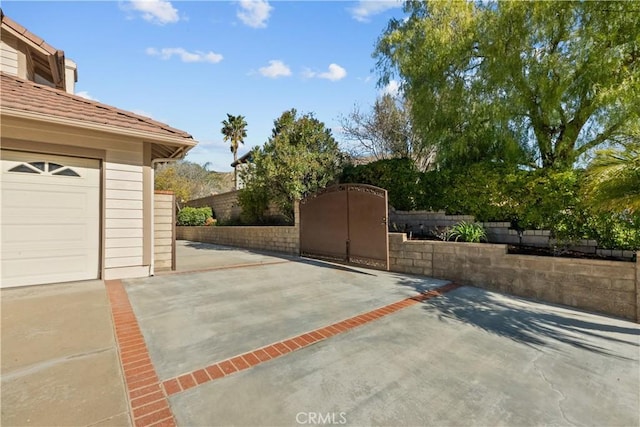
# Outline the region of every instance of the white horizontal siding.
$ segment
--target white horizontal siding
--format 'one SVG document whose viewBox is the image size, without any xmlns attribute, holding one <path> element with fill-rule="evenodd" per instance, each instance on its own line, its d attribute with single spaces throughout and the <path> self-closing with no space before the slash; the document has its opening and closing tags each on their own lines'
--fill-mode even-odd
<svg viewBox="0 0 640 427">
<path fill-rule="evenodd" d="M 143 214 L 142 210 L 134 209 L 108 209 L 106 213 L 106 218 L 134 219 L 142 219 Z"/>
<path fill-rule="evenodd" d="M 105 228 L 110 229 L 108 228 L 129 229 L 143 229 L 143 219 L 128 219 L 110 218 L 105 219 Z"/>
<path fill-rule="evenodd" d="M 143 200 L 143 194 L 141 190 L 139 191 L 127 190 L 123 190 L 105 189 L 105 196 L 108 201 L 110 199 L 115 200 L 121 199 L 122 200 Z"/>
<path fill-rule="evenodd" d="M 175 237 L 173 233 L 174 202 L 174 196 L 167 194 L 154 194 L 154 260 L 156 269 L 166 269 L 172 267 L 173 244 Z"/>
<path fill-rule="evenodd" d="M 17 76 L 19 71 L 18 60 L 18 54 L 16 50 L 4 42 L 0 42 L 0 71 L 8 74 Z"/>
<path fill-rule="evenodd" d="M 148 276 L 150 272 L 148 266 L 136 266 L 134 267 L 123 267 L 105 268 L 104 280 L 121 279 L 132 278 Z"/>
<path fill-rule="evenodd" d="M 107 199 L 106 202 L 106 209 L 130 209 L 143 210 L 143 200 L 133 200 L 111 199 Z"/>
<path fill-rule="evenodd" d="M 105 268 L 125 267 L 138 266 L 142 266 L 142 256 L 135 256 L 131 257 L 125 257 L 105 258 Z"/>
<path fill-rule="evenodd" d="M 139 166 L 119 165 L 117 167 L 121 168 L 126 166 L 126 170 L 120 169 L 106 169 L 106 179 L 108 180 L 130 181 L 139 182 L 141 181 L 142 170 Z"/>
<path fill-rule="evenodd" d="M 108 248 L 106 250 L 105 257 L 107 260 L 115 258 L 138 257 L 142 257 L 143 253 L 142 254 L 143 249 L 137 246 L 135 247 L 130 247 Z"/>
<path fill-rule="evenodd" d="M 106 184 L 106 189 L 116 190 L 137 191 L 142 191 L 142 182 L 140 181 L 111 180 L 107 179 Z"/>
<path fill-rule="evenodd" d="M 108 241 L 109 239 L 130 238 L 143 238 L 143 229 L 135 229 L 127 228 L 125 229 L 111 228 L 105 230 L 105 237 Z"/>
<path fill-rule="evenodd" d="M 143 265 L 143 167 L 134 163 L 141 162 L 143 153 L 108 150 L 105 166 L 105 269 L 112 269 L 108 276 L 113 276 L 117 271 L 130 273 Z"/>
<path fill-rule="evenodd" d="M 108 249 L 112 248 L 135 247 L 139 246 L 139 238 L 110 238 L 106 240 L 105 247 Z"/>
</svg>

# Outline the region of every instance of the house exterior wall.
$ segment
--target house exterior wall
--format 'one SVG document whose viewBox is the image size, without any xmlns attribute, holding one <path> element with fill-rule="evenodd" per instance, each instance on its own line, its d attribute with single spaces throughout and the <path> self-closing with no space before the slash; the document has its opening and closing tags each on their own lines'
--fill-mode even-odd
<svg viewBox="0 0 640 427">
<path fill-rule="evenodd" d="M 175 196 L 172 192 L 155 191 L 154 202 L 154 271 L 175 270 Z"/>
<path fill-rule="evenodd" d="M 19 75 L 19 56 L 17 48 L 17 40 L 12 36 L 3 32 L 1 41 L 0 42 L 0 71 L 26 79 L 26 75 Z"/>
<path fill-rule="evenodd" d="M 145 170 L 144 153 L 145 142 L 101 132 L 81 129 L 61 125 L 3 116 L 1 131 L 3 148 L 16 150 L 83 157 L 96 158 L 102 161 L 102 182 L 101 237 L 102 241 L 101 258 L 101 277 L 106 280 L 119 278 L 144 277 L 150 274 L 152 251 L 152 241 L 144 239 L 145 223 L 150 224 L 153 220 L 153 209 L 144 209 L 145 197 L 153 198 L 153 193 L 145 196 L 143 175 Z"/>
</svg>

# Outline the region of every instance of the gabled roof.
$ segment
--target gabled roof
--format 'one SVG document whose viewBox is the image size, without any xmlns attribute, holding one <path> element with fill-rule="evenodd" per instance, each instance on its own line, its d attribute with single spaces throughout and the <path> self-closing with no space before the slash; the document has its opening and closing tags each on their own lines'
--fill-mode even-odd
<svg viewBox="0 0 640 427">
<path fill-rule="evenodd" d="M 0 7 L 1 26 L 3 31 L 7 32 L 23 42 L 27 46 L 26 53 L 33 62 L 35 71 L 44 73 L 44 77 L 50 74 L 52 83 L 58 88 L 65 90 L 65 56 L 63 51 L 55 48 L 47 43 L 40 37 L 31 32 L 21 25 L 5 15 Z"/>
<path fill-rule="evenodd" d="M 1 8 L 0 13 L 2 24 L 11 29 L 14 33 L 29 41 L 34 45 L 42 49 L 50 55 L 54 55 L 61 51 L 53 47 L 47 43 L 41 38 L 31 32 L 21 25 L 5 15 Z"/>
<path fill-rule="evenodd" d="M 2 115 L 23 117 L 46 122 L 55 122 L 83 128 L 89 128 L 111 133 L 135 136 L 153 142 L 174 146 L 191 147 L 197 143 L 190 134 L 149 118 L 59 90 L 0 72 L 0 111 Z M 155 156 L 160 157 L 169 157 L 176 154 L 175 150 L 161 150 Z"/>
</svg>

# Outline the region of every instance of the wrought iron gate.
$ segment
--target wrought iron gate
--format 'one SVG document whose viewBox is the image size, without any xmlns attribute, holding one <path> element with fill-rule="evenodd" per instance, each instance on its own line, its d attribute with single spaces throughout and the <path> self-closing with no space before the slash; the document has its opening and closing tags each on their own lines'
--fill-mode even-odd
<svg viewBox="0 0 640 427">
<path fill-rule="evenodd" d="M 388 214 L 387 191 L 374 186 L 358 184 L 339 184 L 320 191 L 300 201 L 300 250 L 302 256 L 361 265 L 379 269 L 388 270 L 388 237 L 387 218 Z"/>
</svg>

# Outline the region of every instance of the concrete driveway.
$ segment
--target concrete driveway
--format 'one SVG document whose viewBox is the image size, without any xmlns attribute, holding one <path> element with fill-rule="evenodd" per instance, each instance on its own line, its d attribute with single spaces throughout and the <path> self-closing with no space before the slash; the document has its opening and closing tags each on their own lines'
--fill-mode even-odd
<svg viewBox="0 0 640 427">
<path fill-rule="evenodd" d="M 640 425 L 640 326 L 630 322 L 510 297 L 469 287 L 458 288 L 419 303 L 412 304 L 320 340 L 310 340 L 308 333 L 375 310 L 441 286 L 444 282 L 432 279 L 328 264 L 317 261 L 271 257 L 227 266 L 215 266 L 217 270 L 126 281 L 124 285 L 178 425 L 308 425 L 331 424 L 364 425 Z M 272 343 L 292 342 L 294 337 L 301 347 L 262 357 L 275 349 Z M 202 251 L 207 247 L 197 244 L 193 251 Z M 248 252 L 237 251 L 236 256 L 247 256 Z"/>
<path fill-rule="evenodd" d="M 640 426 L 640 325 L 626 321 L 534 302 L 468 287 L 457 287 L 429 278 L 368 270 L 197 243 L 178 242 L 178 267 L 182 272 L 134 280 L 53 285 L 2 291 L 2 425 L 166 425 L 193 426 L 230 425 L 479 425 L 577 425 Z"/>
<path fill-rule="evenodd" d="M 103 281 L 90 281 L 0 290 L 1 311 L 1 409 L 0 426 L 60 426 L 64 425 L 107 426 L 127 426 L 131 424 L 128 403 L 113 328 L 110 306 Z"/>
</svg>

